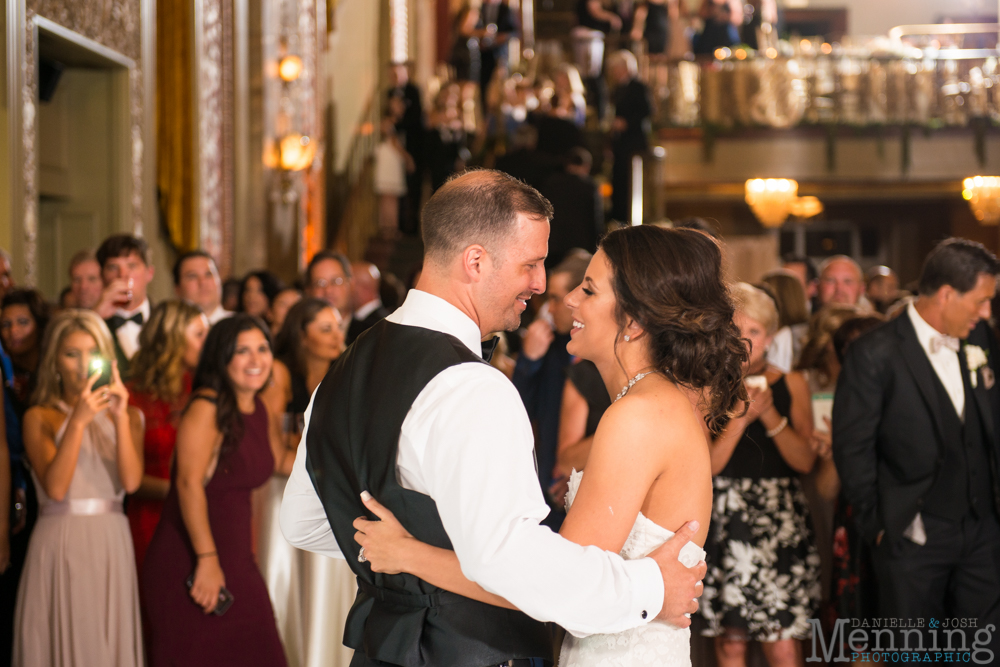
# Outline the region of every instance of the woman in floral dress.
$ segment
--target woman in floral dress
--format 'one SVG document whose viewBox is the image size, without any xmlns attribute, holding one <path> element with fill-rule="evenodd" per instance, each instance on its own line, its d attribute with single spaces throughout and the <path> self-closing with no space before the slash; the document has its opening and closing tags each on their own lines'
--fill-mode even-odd
<svg viewBox="0 0 1000 667">
<path fill-rule="evenodd" d="M 778 326 L 778 315 L 774 302 L 760 289 L 741 283 L 731 290 L 738 309 L 734 320 L 751 347 L 746 372 L 751 404 L 746 414 L 733 418 L 724 431 L 711 442 L 714 500 L 711 528 L 706 546 L 708 568 L 700 610 L 708 625 L 704 635 L 713 637 L 719 666 L 746 665 L 746 643 L 751 640 L 760 641 L 770 666 L 803 664 L 801 640 L 808 636 L 820 597 L 820 563 L 799 475 L 810 471 L 816 457 L 809 443 L 812 421 L 809 388 L 804 378 L 796 372 L 786 375 L 766 364 L 765 353 Z"/>
</svg>

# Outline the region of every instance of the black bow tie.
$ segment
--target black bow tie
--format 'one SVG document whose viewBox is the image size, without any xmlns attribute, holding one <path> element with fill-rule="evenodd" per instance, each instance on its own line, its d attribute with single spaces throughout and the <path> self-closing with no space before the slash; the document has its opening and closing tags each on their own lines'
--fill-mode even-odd
<svg viewBox="0 0 1000 667">
<path fill-rule="evenodd" d="M 141 326 L 143 323 L 143 314 L 140 312 L 128 318 L 118 315 L 114 315 L 107 320 L 107 324 L 113 333 L 115 331 L 127 322 L 133 322 Z"/>
<path fill-rule="evenodd" d="M 495 336 L 490 339 L 482 342 L 482 354 L 483 358 L 486 362 L 490 362 L 493 354 L 500 340 L 499 336 Z"/>
</svg>

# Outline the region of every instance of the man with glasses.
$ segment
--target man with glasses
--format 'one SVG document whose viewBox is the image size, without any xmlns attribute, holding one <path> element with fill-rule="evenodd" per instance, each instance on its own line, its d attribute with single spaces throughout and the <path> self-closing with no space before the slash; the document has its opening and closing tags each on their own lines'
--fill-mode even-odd
<svg viewBox="0 0 1000 667">
<path fill-rule="evenodd" d="M 314 255 L 306 270 L 306 295 L 324 300 L 340 313 L 342 320 L 342 328 L 346 336 L 352 320 L 352 272 L 349 260 L 343 254 L 330 250 L 323 250 Z"/>
</svg>

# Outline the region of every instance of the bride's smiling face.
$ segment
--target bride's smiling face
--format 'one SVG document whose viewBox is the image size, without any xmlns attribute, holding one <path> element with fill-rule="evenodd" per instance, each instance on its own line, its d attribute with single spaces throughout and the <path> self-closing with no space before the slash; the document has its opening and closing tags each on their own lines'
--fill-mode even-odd
<svg viewBox="0 0 1000 667">
<path fill-rule="evenodd" d="M 567 346 L 567 351 L 574 355 L 593 361 L 614 355 L 614 344 L 619 335 L 619 325 L 616 320 L 615 311 L 617 303 L 612 286 L 612 270 L 604 251 L 598 250 L 589 265 L 583 282 L 565 297 L 564 302 L 571 312 L 574 320 L 570 341 Z"/>
</svg>

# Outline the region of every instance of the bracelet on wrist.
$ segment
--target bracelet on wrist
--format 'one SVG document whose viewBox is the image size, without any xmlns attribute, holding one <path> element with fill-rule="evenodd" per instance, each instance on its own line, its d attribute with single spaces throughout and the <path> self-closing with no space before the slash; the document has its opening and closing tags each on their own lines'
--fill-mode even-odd
<svg viewBox="0 0 1000 667">
<path fill-rule="evenodd" d="M 217 557 L 217 552 L 216 551 L 212 551 L 208 552 L 195 554 L 199 560 L 203 558 L 214 557 L 212 556 Z"/>
<path fill-rule="evenodd" d="M 771 439 L 772 439 L 783 431 L 787 427 L 789 422 L 787 417 L 782 417 L 781 421 L 772 429 L 766 430 L 766 436 Z"/>
</svg>

